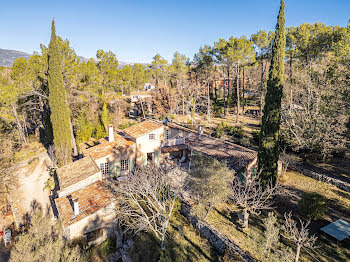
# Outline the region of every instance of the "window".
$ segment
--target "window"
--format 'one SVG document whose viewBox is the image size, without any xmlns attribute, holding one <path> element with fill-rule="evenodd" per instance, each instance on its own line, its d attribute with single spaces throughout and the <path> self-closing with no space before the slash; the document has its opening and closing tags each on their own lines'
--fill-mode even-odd
<svg viewBox="0 0 350 262">
<path fill-rule="evenodd" d="M 170 130 L 166 129 L 164 135 L 165 140 L 168 140 L 170 135 Z"/>
<path fill-rule="evenodd" d="M 101 163 L 100 166 L 101 172 L 104 176 L 105 175 L 109 174 L 109 164 L 107 163 Z"/>
<path fill-rule="evenodd" d="M 121 160 L 121 171 L 128 171 L 129 169 L 129 159 L 125 160 Z"/>
<path fill-rule="evenodd" d="M 155 140 L 155 134 L 149 134 L 149 140 Z"/>
<path fill-rule="evenodd" d="M 101 228 L 94 231 L 90 232 L 89 232 L 85 234 L 87 239 L 87 242 L 95 241 L 96 240 L 103 236 L 103 228 Z"/>
</svg>

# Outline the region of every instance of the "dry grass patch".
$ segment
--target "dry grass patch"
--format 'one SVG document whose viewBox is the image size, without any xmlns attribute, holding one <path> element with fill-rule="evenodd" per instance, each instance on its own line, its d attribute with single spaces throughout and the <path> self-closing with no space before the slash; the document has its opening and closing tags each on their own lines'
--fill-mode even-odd
<svg viewBox="0 0 350 262">
<path fill-rule="evenodd" d="M 190 261 L 197 262 L 218 261 L 216 250 L 211 245 L 208 240 L 201 236 L 199 232 L 189 223 L 189 221 L 178 212 L 175 212 L 171 222 L 172 225 L 169 229 L 169 238 L 167 239 L 165 252 L 168 257 L 171 257 L 174 262 Z M 157 261 L 160 255 L 160 244 L 155 237 L 151 234 L 143 232 L 137 235 L 135 239 L 135 244 L 130 253 L 134 262 L 140 261 L 145 262 Z"/>
<path fill-rule="evenodd" d="M 303 175 L 297 172 L 286 172 L 282 180 L 282 184 L 290 188 L 297 189 L 295 190 L 306 192 L 315 192 L 327 198 L 327 199 L 335 201 L 345 209 L 350 210 L 350 193 L 339 189 L 336 186 L 325 183 Z"/>
<path fill-rule="evenodd" d="M 42 144 L 37 141 L 33 141 L 33 142 L 26 144 L 22 147 L 22 149 L 14 154 L 14 161 L 18 163 L 31 158 L 43 152 L 45 152 L 46 149 L 45 148 Z"/>
</svg>

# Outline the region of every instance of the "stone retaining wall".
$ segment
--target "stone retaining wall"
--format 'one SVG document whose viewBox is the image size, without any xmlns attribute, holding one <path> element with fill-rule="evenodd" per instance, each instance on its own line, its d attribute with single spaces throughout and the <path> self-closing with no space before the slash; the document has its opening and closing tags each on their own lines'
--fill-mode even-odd
<svg viewBox="0 0 350 262">
<path fill-rule="evenodd" d="M 331 184 L 342 190 L 347 191 L 345 192 L 350 192 L 350 186 L 349 184 L 331 176 L 326 174 L 320 173 L 315 172 L 311 170 L 305 168 L 300 165 L 295 165 L 291 168 L 292 170 L 294 169 L 299 172 L 305 175 L 315 179 L 326 183 Z"/>
<path fill-rule="evenodd" d="M 224 254 L 226 249 L 228 248 L 233 251 L 241 257 L 243 261 L 250 262 L 256 261 L 252 258 L 229 239 L 225 235 L 220 232 L 213 226 L 205 222 L 200 220 L 196 217 L 190 214 L 190 206 L 187 202 L 182 202 L 181 213 L 187 218 L 188 218 L 192 225 L 202 233 L 208 240 L 218 251 L 219 253 Z"/>
</svg>

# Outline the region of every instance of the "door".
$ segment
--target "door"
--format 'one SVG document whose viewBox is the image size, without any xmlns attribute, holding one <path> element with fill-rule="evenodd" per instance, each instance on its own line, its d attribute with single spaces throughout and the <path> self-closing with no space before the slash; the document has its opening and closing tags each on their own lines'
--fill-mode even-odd
<svg viewBox="0 0 350 262">
<path fill-rule="evenodd" d="M 154 163 L 154 152 L 150 152 L 152 153 L 147 153 L 147 165 L 153 165 Z"/>
</svg>

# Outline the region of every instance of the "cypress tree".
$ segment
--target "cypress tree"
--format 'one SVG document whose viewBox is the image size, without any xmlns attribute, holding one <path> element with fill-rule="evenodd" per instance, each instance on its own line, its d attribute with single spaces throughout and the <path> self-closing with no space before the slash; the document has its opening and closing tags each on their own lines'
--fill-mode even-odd
<svg viewBox="0 0 350 262">
<path fill-rule="evenodd" d="M 55 23 L 53 19 L 52 24 L 52 31 L 48 54 L 48 76 L 49 98 L 49 104 L 51 113 L 50 118 L 52 124 L 54 143 L 56 153 L 56 157 L 59 165 L 67 164 L 71 159 L 72 149 L 70 127 L 70 111 L 67 100 L 67 93 L 65 89 L 61 65 L 61 55 L 59 49 L 55 28 Z"/>
<path fill-rule="evenodd" d="M 264 112 L 262 119 L 262 124 L 260 134 L 260 139 L 258 157 L 258 166 L 262 176 L 264 184 L 271 179 L 275 183 L 277 179 L 277 167 L 279 156 L 279 139 L 281 110 L 281 101 L 283 93 L 284 75 L 285 42 L 285 18 L 284 9 L 285 5 L 283 1 L 281 1 L 276 30 L 273 42 L 271 64 L 269 70 L 269 76 L 267 84 L 267 91 L 265 99 Z"/>
</svg>

